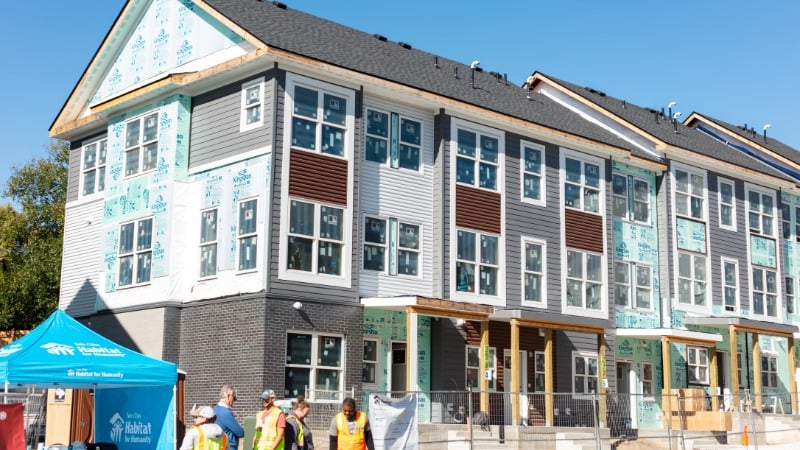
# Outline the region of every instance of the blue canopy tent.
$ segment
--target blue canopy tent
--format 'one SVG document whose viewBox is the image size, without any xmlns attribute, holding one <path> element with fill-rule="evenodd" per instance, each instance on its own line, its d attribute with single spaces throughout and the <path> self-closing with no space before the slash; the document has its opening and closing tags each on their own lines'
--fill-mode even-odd
<svg viewBox="0 0 800 450">
<path fill-rule="evenodd" d="M 95 389 L 95 440 L 116 443 L 120 450 L 175 449 L 175 386 L 177 379 L 177 368 L 175 364 L 146 356 L 114 343 L 86 327 L 61 310 L 57 310 L 28 334 L 0 349 L 0 383 L 7 383 L 11 386 L 33 386 L 43 388 L 62 388 Z"/>
</svg>

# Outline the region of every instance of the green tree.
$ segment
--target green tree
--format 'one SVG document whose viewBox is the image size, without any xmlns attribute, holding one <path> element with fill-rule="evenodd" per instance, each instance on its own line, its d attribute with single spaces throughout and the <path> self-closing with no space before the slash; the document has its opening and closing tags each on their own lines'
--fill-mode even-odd
<svg viewBox="0 0 800 450">
<path fill-rule="evenodd" d="M 13 204 L 0 205 L 0 330 L 22 330 L 31 329 L 44 319 L 57 307 L 59 294 L 63 232 L 69 156 L 69 142 L 55 141 L 48 145 L 47 157 L 32 160 L 20 168 L 15 167 L 2 192 L 3 196 L 13 199 Z"/>
</svg>

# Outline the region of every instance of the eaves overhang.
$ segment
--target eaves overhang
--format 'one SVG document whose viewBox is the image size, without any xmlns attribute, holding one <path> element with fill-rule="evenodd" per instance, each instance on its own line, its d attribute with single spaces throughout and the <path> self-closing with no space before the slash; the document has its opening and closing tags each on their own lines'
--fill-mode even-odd
<svg viewBox="0 0 800 450">
<path fill-rule="evenodd" d="M 659 340 L 666 337 L 670 342 L 687 343 L 698 345 L 715 345 L 723 340 L 721 335 L 718 334 L 687 330 L 667 328 L 618 328 L 616 331 L 616 336 L 636 339 L 651 340 Z"/>
<path fill-rule="evenodd" d="M 796 325 L 783 324 L 736 317 L 688 317 L 684 320 L 686 325 L 693 325 L 724 329 L 729 329 L 732 325 L 736 331 L 787 337 L 791 337 L 799 330 Z"/>
<path fill-rule="evenodd" d="M 418 296 L 398 296 L 396 297 L 362 297 L 360 301 L 361 305 L 367 308 L 420 314 L 433 317 L 441 317 L 471 320 L 486 321 L 494 310 L 493 306 Z"/>
</svg>

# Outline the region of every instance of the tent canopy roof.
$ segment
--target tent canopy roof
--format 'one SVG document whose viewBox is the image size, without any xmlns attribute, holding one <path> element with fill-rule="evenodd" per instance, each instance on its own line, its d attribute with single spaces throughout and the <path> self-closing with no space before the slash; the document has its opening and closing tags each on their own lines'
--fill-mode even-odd
<svg viewBox="0 0 800 450">
<path fill-rule="evenodd" d="M 41 387 L 92 388 L 174 385 L 177 379 L 177 368 L 175 364 L 144 355 L 117 344 L 89 329 L 63 311 L 58 309 L 30 333 L 0 349 L 0 383 L 7 382 L 12 385 L 33 385 Z"/>
</svg>

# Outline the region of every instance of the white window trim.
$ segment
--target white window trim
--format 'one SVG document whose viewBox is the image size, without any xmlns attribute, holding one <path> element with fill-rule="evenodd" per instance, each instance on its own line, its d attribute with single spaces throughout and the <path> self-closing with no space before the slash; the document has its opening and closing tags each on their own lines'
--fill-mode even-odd
<svg viewBox="0 0 800 450">
<path fill-rule="evenodd" d="M 713 301 L 712 290 L 713 279 L 711 271 L 711 259 L 707 254 L 675 249 L 673 256 L 674 264 L 674 271 L 675 305 L 676 309 L 684 311 L 697 312 L 705 314 L 712 310 L 712 305 Z M 699 256 L 705 258 L 706 290 L 706 298 L 705 305 L 698 306 L 693 302 L 689 304 L 680 302 L 679 293 L 680 280 L 679 271 L 679 256 L 680 252 L 689 255 L 693 258 Z M 692 261 L 692 280 L 694 283 L 694 265 Z M 692 292 L 694 295 L 694 287 L 692 287 Z"/>
<path fill-rule="evenodd" d="M 786 274 L 783 278 L 784 278 L 784 292 L 783 296 L 786 300 L 783 305 L 784 309 L 784 312 L 787 316 L 792 315 L 797 315 L 798 313 L 797 306 L 798 308 L 797 302 L 798 277 Z M 793 290 L 791 300 L 789 297 L 788 290 L 786 285 L 787 281 L 791 281 Z M 788 310 L 790 303 L 792 307 L 792 311 L 791 314 Z"/>
<path fill-rule="evenodd" d="M 723 256 L 720 259 L 720 266 L 721 278 L 720 282 L 721 288 L 722 310 L 724 314 L 728 313 L 733 314 L 739 314 L 741 310 L 741 302 L 740 298 L 741 290 L 741 286 L 739 272 L 739 264 L 737 259 Z M 725 264 L 728 263 L 733 264 L 735 269 L 735 280 L 734 280 L 736 292 L 736 299 L 734 307 L 734 311 L 729 311 L 725 302 L 725 289 L 728 287 L 725 278 Z"/>
<path fill-rule="evenodd" d="M 453 118 L 451 122 L 450 160 L 450 176 L 452 185 L 462 185 L 486 191 L 500 193 L 504 198 L 505 149 L 504 132 L 496 129 L 460 119 Z M 497 183 L 497 189 L 493 190 L 479 187 L 479 181 L 480 178 L 477 172 L 475 176 L 475 182 L 472 184 L 461 183 L 456 181 L 456 171 L 458 152 L 458 129 L 463 129 L 475 133 L 479 135 L 483 134 L 497 139 L 498 143 L 498 156 L 496 177 Z M 476 161 L 480 162 L 479 155 L 476 155 Z M 454 187 L 451 191 L 455 191 Z"/>
<path fill-rule="evenodd" d="M 584 359 L 592 358 L 597 360 L 597 373 L 593 376 L 588 374 L 588 364 L 586 364 L 587 369 L 587 373 L 583 375 L 585 383 L 584 384 L 588 391 L 588 383 L 585 382 L 590 378 L 594 376 L 597 380 L 596 384 L 598 392 L 593 393 L 598 395 L 601 381 L 600 375 L 601 371 L 601 361 L 597 352 L 583 351 L 571 351 L 571 377 L 570 381 L 572 397 L 576 399 L 582 399 L 584 398 L 589 399 L 593 394 L 592 392 L 585 392 L 581 393 L 575 392 L 575 377 L 577 376 L 575 362 L 576 357 L 580 357 Z"/>
<path fill-rule="evenodd" d="M 778 229 L 777 223 L 780 222 L 777 211 L 779 210 L 780 205 L 777 201 L 776 192 L 750 183 L 745 183 L 745 210 L 747 215 L 746 224 L 749 235 L 753 235 L 775 240 L 777 246 Z M 749 195 L 751 191 L 757 193 L 762 197 L 770 197 L 772 201 L 773 211 L 771 218 L 772 218 L 772 229 L 768 235 L 762 228 L 762 223 L 759 223 L 759 232 L 754 232 L 750 226 L 750 200 Z M 763 213 L 759 212 L 759 218 L 764 217 Z"/>
<path fill-rule="evenodd" d="M 785 309 L 782 298 L 782 275 L 778 267 L 774 268 L 757 265 L 750 263 L 748 265 L 749 294 L 750 302 L 749 309 L 751 318 L 771 322 L 778 322 L 782 321 L 784 315 Z M 754 281 L 753 272 L 754 268 L 758 268 L 764 272 L 764 294 L 765 294 L 763 307 L 764 309 L 764 314 L 757 314 L 754 309 L 754 302 L 753 298 L 754 290 Z M 776 284 L 776 290 L 775 294 L 776 300 L 776 316 L 770 316 L 766 314 L 768 309 L 766 295 L 766 272 L 775 272 Z M 748 255 L 749 253 L 749 244 L 748 246 Z"/>
<path fill-rule="evenodd" d="M 653 202 L 651 196 L 651 182 L 645 178 L 620 171 L 612 171 L 611 181 L 612 185 L 609 195 L 612 199 L 612 216 L 616 217 L 626 222 L 642 225 L 650 226 L 652 221 L 652 206 Z M 613 211 L 613 199 L 615 196 L 613 190 L 613 178 L 616 176 L 623 177 L 626 181 L 626 216 L 616 216 Z M 637 220 L 634 213 L 636 201 L 635 198 L 635 185 L 636 181 L 645 183 L 647 187 L 647 218 L 645 221 Z M 633 181 L 632 185 L 628 185 L 628 181 Z"/>
<path fill-rule="evenodd" d="M 288 346 L 288 338 L 289 334 L 309 335 L 312 339 L 311 352 L 311 364 L 304 364 L 286 363 L 285 359 L 288 348 L 284 346 L 284 361 L 283 366 L 284 372 L 287 367 L 310 368 L 308 391 L 306 397 L 309 401 L 314 401 L 320 403 L 331 403 L 340 402 L 345 394 L 344 387 L 346 373 L 347 343 L 346 336 L 334 333 L 308 331 L 304 330 L 288 329 L 285 334 L 286 344 Z M 318 341 L 320 337 L 329 337 L 341 339 L 341 363 L 339 369 L 340 374 L 339 379 L 339 385 L 337 391 L 340 398 L 333 400 L 316 398 L 316 381 L 317 371 L 321 368 L 333 367 L 331 366 L 321 366 L 315 362 L 319 360 L 318 355 Z"/>
<path fill-rule="evenodd" d="M 769 369 L 768 365 L 765 369 L 763 362 L 760 366 L 762 384 L 762 388 L 769 389 L 778 389 L 780 382 L 780 369 L 778 363 L 778 354 L 774 352 L 769 351 L 765 351 L 761 353 L 761 358 L 774 359 L 775 361 L 775 365 L 776 371 L 772 372 L 767 369 Z M 776 383 L 774 386 L 770 384 L 765 385 L 765 380 L 769 380 L 769 373 L 775 373 Z"/>
<path fill-rule="evenodd" d="M 296 201 L 309 204 L 314 207 L 313 236 L 309 236 L 313 243 L 311 252 L 312 260 L 311 264 L 312 270 L 308 272 L 294 269 L 288 269 L 286 258 L 281 258 L 281 266 L 279 272 L 287 279 L 327 285 L 343 286 L 346 281 L 349 285 L 350 272 L 351 250 L 350 244 L 352 240 L 350 236 L 352 224 L 352 219 L 349 214 L 349 210 L 339 205 L 293 197 L 289 197 L 286 202 L 286 213 L 281 216 L 282 226 L 285 218 L 287 231 L 281 240 L 282 247 L 281 256 L 288 252 L 289 225 L 291 206 L 291 201 Z M 321 241 L 330 242 L 342 242 L 342 274 L 338 275 L 323 273 L 319 273 L 319 245 Z M 342 209 L 343 213 L 342 236 L 342 241 L 336 241 L 332 239 L 323 239 L 320 235 L 320 227 L 319 223 L 320 211 L 322 206 L 331 208 Z M 308 235 L 301 235 L 308 239 Z"/>
<path fill-rule="evenodd" d="M 117 270 L 116 279 L 116 284 L 117 290 L 133 288 L 152 284 L 153 277 L 152 272 L 152 255 L 154 247 L 155 228 L 156 222 L 153 216 L 148 216 L 122 222 L 117 225 L 118 237 L 121 241 L 121 228 L 125 225 L 130 224 L 134 224 L 133 233 L 132 251 L 128 253 L 120 254 L 119 244 L 117 245 L 116 256 L 116 266 Z M 136 249 L 138 232 L 140 223 L 147 220 L 151 221 L 151 241 L 149 249 L 145 251 L 140 251 Z M 151 253 L 149 280 L 141 283 L 136 282 L 136 277 L 138 266 L 138 255 L 147 252 Z M 133 262 L 131 272 L 131 283 L 123 286 L 120 282 L 120 273 L 122 256 L 131 256 Z"/>
<path fill-rule="evenodd" d="M 672 162 L 672 166 L 670 171 L 671 183 L 671 196 L 672 216 L 679 217 L 698 222 L 708 224 L 708 178 L 707 171 L 688 165 L 676 162 Z M 702 218 L 695 218 L 690 215 L 679 215 L 676 202 L 677 183 L 676 170 L 687 172 L 689 176 L 696 175 L 703 178 L 703 205 Z M 708 238 L 708 229 L 707 231 L 707 240 Z"/>
<path fill-rule="evenodd" d="M 489 391 L 494 393 L 497 389 L 497 347 L 489 346 L 490 354 L 495 356 L 490 357 L 490 361 L 483 361 L 481 349 L 481 345 L 467 345 L 465 348 L 465 386 L 467 386 L 468 380 L 468 369 L 478 369 L 478 386 L 473 386 L 473 389 L 478 389 L 483 378 L 485 370 L 492 370 L 492 380 L 489 381 Z M 479 364 L 483 363 L 483 366 L 476 367 L 469 365 L 469 350 L 473 348 L 477 349 L 479 357 Z M 484 369 L 484 368 L 488 362 L 489 369 Z"/>
<path fill-rule="evenodd" d="M 295 281 L 313 284 L 350 288 L 352 284 L 351 275 L 352 267 L 352 247 L 353 243 L 352 228 L 353 213 L 352 208 L 352 197 L 348 196 L 347 205 L 330 205 L 344 209 L 345 228 L 343 232 L 344 244 L 341 276 L 328 276 L 322 277 L 309 273 L 287 270 L 288 233 L 289 225 L 289 211 L 290 205 L 288 176 L 291 151 L 311 151 L 303 149 L 292 150 L 291 143 L 291 126 L 293 105 L 292 94 L 295 84 L 305 85 L 314 89 L 327 91 L 346 98 L 348 102 L 346 123 L 347 133 L 345 140 L 345 157 L 349 158 L 353 154 L 354 142 L 354 110 L 355 94 L 352 90 L 293 74 L 287 72 L 286 81 L 283 146 L 282 171 L 285 180 L 281 184 L 281 201 L 279 255 L 279 268 L 278 275 L 280 280 Z M 354 164 L 348 162 L 348 192 L 353 193 Z M 326 156 L 338 158 L 338 156 L 325 154 Z M 310 203 L 320 204 L 316 200 Z"/>
<path fill-rule="evenodd" d="M 79 183 L 78 190 L 79 198 L 85 200 L 103 197 L 104 190 L 98 190 L 98 184 L 100 180 L 98 176 L 100 167 L 107 169 L 109 161 L 108 160 L 108 139 L 106 135 L 102 137 L 83 143 L 81 147 L 79 169 Z M 83 167 L 84 163 L 85 154 L 87 147 L 94 144 L 96 145 L 96 162 L 94 168 L 90 170 L 96 173 L 93 192 L 89 194 L 84 194 L 85 173 L 89 171 Z M 106 143 L 106 163 L 99 165 L 100 145 L 104 140 Z M 107 172 L 107 170 L 104 170 L 104 177 Z"/>
<path fill-rule="evenodd" d="M 261 77 L 241 84 L 241 90 L 240 121 L 240 132 L 244 132 L 263 126 L 266 112 L 265 97 L 265 77 Z M 258 104 L 260 105 L 261 111 L 259 120 L 250 124 L 246 124 L 247 116 L 246 112 L 249 107 L 253 107 L 253 105 L 246 105 L 246 97 L 247 89 L 254 86 L 259 86 L 260 99 Z"/>
<path fill-rule="evenodd" d="M 122 122 L 122 135 L 121 139 L 122 145 L 122 171 L 123 179 L 129 179 L 154 172 L 158 169 L 158 148 L 162 130 L 160 122 L 161 116 L 161 110 L 157 108 L 136 116 L 128 118 Z M 147 170 L 143 170 L 143 159 L 145 143 L 143 139 L 144 127 L 144 118 L 156 114 L 156 139 L 147 143 L 150 144 L 156 142 L 156 166 Z M 128 150 L 127 143 L 127 128 L 128 124 L 135 121 L 141 122 L 139 134 L 141 139 L 138 143 L 138 162 L 137 171 L 131 174 L 126 174 L 126 162 Z"/>
<path fill-rule="evenodd" d="M 624 306 L 616 304 L 616 299 L 614 302 L 615 307 L 620 307 L 631 310 L 646 311 L 654 311 L 654 278 L 653 267 L 649 264 L 627 260 L 615 260 L 613 264 L 621 263 L 626 264 L 629 276 L 628 290 L 629 296 L 629 303 Z M 639 306 L 638 298 L 636 294 L 639 287 L 637 275 L 637 268 L 647 268 L 650 275 L 650 284 L 649 288 L 650 294 L 649 302 L 650 306 L 646 308 Z M 616 279 L 614 279 L 615 291 L 616 289 Z M 632 306 L 633 302 L 637 305 Z"/>
<path fill-rule="evenodd" d="M 737 231 L 737 211 L 736 206 L 735 185 L 734 181 L 722 177 L 718 177 L 717 184 L 718 211 L 719 227 L 730 231 Z M 727 225 L 723 224 L 722 219 L 722 212 L 721 214 L 723 204 L 721 192 L 721 187 L 723 184 L 727 184 L 731 186 L 733 196 L 731 205 L 732 209 L 731 213 L 732 215 L 732 225 Z"/>
<path fill-rule="evenodd" d="M 367 132 L 367 117 L 370 110 L 382 113 L 388 115 L 389 125 L 388 123 L 389 134 L 386 138 L 387 144 L 387 155 L 386 162 L 382 163 L 366 159 L 366 151 L 363 159 L 364 163 L 379 166 L 388 169 L 397 170 L 411 174 L 422 174 L 424 170 L 424 164 L 425 138 L 427 131 L 425 128 L 425 122 L 422 118 L 411 115 L 397 109 L 400 108 L 389 108 L 382 106 L 368 104 L 363 107 L 364 118 L 364 147 L 366 150 L 366 140 L 369 135 Z M 399 161 L 397 167 L 392 167 L 391 140 L 391 117 L 393 113 L 398 115 L 398 128 L 402 124 L 402 120 L 405 119 L 419 123 L 420 125 L 419 163 L 419 169 L 415 170 L 399 166 Z M 398 153 L 400 144 L 415 146 L 401 141 L 400 134 L 399 128 L 397 137 Z M 385 139 L 376 135 L 375 135 L 378 139 Z"/>
<path fill-rule="evenodd" d="M 546 387 L 544 385 L 541 391 L 536 391 L 536 378 L 538 374 L 542 374 L 546 379 L 546 370 L 542 371 L 538 371 L 536 368 L 536 359 L 540 354 L 545 361 L 545 370 L 546 368 L 546 353 L 542 351 L 535 351 L 533 361 L 534 375 L 533 384 L 534 388 L 534 392 L 545 392 Z"/>
<path fill-rule="evenodd" d="M 259 225 L 261 222 L 261 212 L 262 206 L 258 196 L 240 199 L 236 203 L 236 226 L 237 226 L 235 258 L 235 273 L 240 274 L 252 273 L 259 270 L 261 266 L 261 259 L 259 255 L 265 247 L 262 240 L 263 233 Z M 256 227 L 255 232 L 251 233 L 241 234 L 238 228 L 239 224 L 239 211 L 240 205 L 249 201 L 256 201 L 256 217 L 254 217 Z M 256 236 L 256 254 L 254 257 L 256 265 L 252 268 L 244 269 L 239 269 L 241 255 L 240 254 L 241 245 L 240 244 L 242 239 L 252 237 Z"/>
<path fill-rule="evenodd" d="M 520 141 L 520 157 L 519 161 L 520 167 L 520 200 L 524 203 L 545 207 L 547 195 L 546 194 L 546 171 L 547 167 L 546 162 L 546 149 L 544 145 L 539 144 L 527 141 Z M 528 147 L 541 153 L 541 167 L 539 191 L 541 195 L 541 199 L 533 199 L 525 197 L 524 192 L 525 189 L 524 180 L 526 172 L 525 167 L 525 148 Z"/>
<path fill-rule="evenodd" d="M 562 300 L 562 313 L 566 314 L 598 318 L 607 318 L 609 305 L 608 292 L 608 268 L 607 255 L 563 246 L 562 251 L 561 267 L 563 275 L 561 284 Z M 599 255 L 601 259 L 600 263 L 601 271 L 601 307 L 595 311 L 587 308 L 570 306 L 566 294 L 568 290 L 567 264 L 567 253 L 569 250 L 576 251 L 585 254 Z"/>
<path fill-rule="evenodd" d="M 362 214 L 360 223 L 363 228 L 361 235 L 361 244 L 360 248 L 362 261 L 359 266 L 359 272 L 363 273 L 372 274 L 410 279 L 422 279 L 423 249 L 423 224 L 412 221 L 401 220 L 400 218 L 367 213 Z M 391 250 L 394 250 L 395 263 L 396 267 L 399 267 L 399 251 L 404 250 L 412 252 L 416 252 L 418 256 L 417 271 L 417 275 L 411 275 L 399 273 L 393 274 L 390 271 L 391 264 L 390 259 L 393 255 Z M 363 259 L 363 250 L 366 245 L 382 246 L 385 250 L 384 270 L 380 271 L 364 268 Z M 386 225 L 386 243 L 383 245 L 366 242 L 366 228 L 363 224 L 367 218 L 384 221 Z M 400 246 L 400 224 L 417 226 L 419 230 L 418 239 L 418 248 L 415 250 Z M 396 233 L 396 247 L 393 249 L 391 245 L 391 237 L 392 233 Z M 391 230 L 392 226 L 392 220 L 393 218 L 397 226 L 397 230 Z"/>
<path fill-rule="evenodd" d="M 203 214 L 207 212 L 216 210 L 216 219 L 217 225 L 216 232 L 216 236 L 213 241 L 201 242 L 202 236 L 202 223 L 201 226 L 198 242 L 198 260 L 200 263 L 198 269 L 198 280 L 205 280 L 217 278 L 219 274 L 219 258 L 220 242 L 219 240 L 220 230 L 219 226 L 220 222 L 220 206 L 214 206 L 212 207 L 201 209 L 200 216 L 201 222 L 203 219 Z M 214 270 L 214 274 L 203 276 L 201 272 L 202 266 L 202 251 L 204 247 L 214 245 L 216 246 L 216 252 L 217 264 Z"/>
<path fill-rule="evenodd" d="M 559 175 L 560 205 L 561 209 L 569 209 L 582 212 L 588 214 L 592 214 L 601 216 L 605 226 L 606 206 L 606 187 L 607 181 L 605 177 L 606 167 L 606 161 L 598 157 L 561 147 L 560 149 L 559 166 L 560 164 Z M 582 161 L 582 166 L 587 163 L 597 165 L 599 169 L 598 206 L 598 212 L 593 212 L 585 210 L 585 197 L 581 196 L 581 208 L 568 207 L 565 203 L 565 191 L 564 187 L 566 183 L 566 158 Z M 584 186 L 583 181 L 580 186 Z"/>
<path fill-rule="evenodd" d="M 452 228 L 452 238 L 450 248 L 451 259 L 450 270 L 450 280 L 451 298 L 455 300 L 461 300 L 473 303 L 479 303 L 500 306 L 504 305 L 505 293 L 505 241 L 503 236 L 492 233 L 461 227 L 456 228 Z M 457 286 L 457 263 L 458 231 L 474 233 L 476 236 L 476 259 L 475 264 L 476 268 L 475 277 L 476 288 L 475 292 L 466 292 L 458 291 Z M 480 294 L 480 284 L 479 267 L 482 265 L 480 261 L 480 236 L 490 236 L 498 238 L 497 287 L 497 295 Z M 451 214 L 451 219 L 454 223 L 454 218 L 455 214 Z"/>
<path fill-rule="evenodd" d="M 362 341 L 369 341 L 375 343 L 375 360 L 371 361 L 363 359 L 363 350 L 362 353 L 362 366 L 364 362 L 375 363 L 375 378 L 374 383 L 361 382 L 366 386 L 372 387 L 376 387 L 380 385 L 381 381 L 380 374 L 381 363 L 380 338 L 373 336 L 365 336 Z"/>
<path fill-rule="evenodd" d="M 538 239 L 526 236 L 522 236 L 520 249 L 521 255 L 520 261 L 521 265 L 521 281 L 520 286 L 521 292 L 521 303 L 523 305 L 546 309 L 548 304 L 547 287 L 547 263 L 548 259 L 547 244 L 545 240 Z M 542 251 L 542 282 L 541 286 L 542 302 L 536 302 L 525 299 L 525 276 L 527 272 L 526 267 L 526 244 L 530 244 L 541 245 Z"/>
<path fill-rule="evenodd" d="M 643 396 L 643 400 L 651 402 L 655 400 L 655 378 L 654 365 L 652 361 L 646 360 L 648 361 L 642 360 L 640 366 L 640 385 L 641 392 Z M 646 395 L 644 391 L 644 383 L 649 382 L 651 386 L 651 395 Z M 651 378 L 646 380 L 644 376 L 645 372 L 645 366 L 649 366 L 650 370 Z"/>
<path fill-rule="evenodd" d="M 708 347 L 686 345 L 687 384 L 700 385 L 705 386 L 710 385 L 711 355 L 711 351 Z M 698 363 L 694 365 L 690 364 L 689 354 L 692 349 L 699 350 L 704 350 L 706 353 L 706 364 L 699 364 L 699 351 L 698 354 Z M 697 380 L 693 384 L 689 379 L 688 373 L 692 371 L 692 367 L 705 367 L 706 380 Z"/>
</svg>

